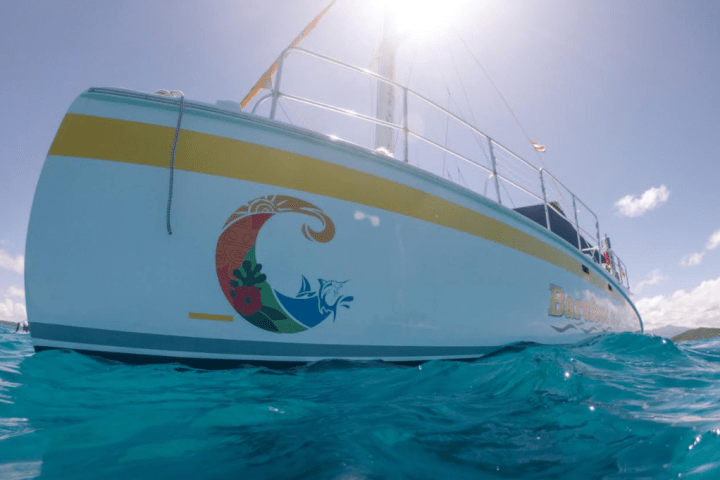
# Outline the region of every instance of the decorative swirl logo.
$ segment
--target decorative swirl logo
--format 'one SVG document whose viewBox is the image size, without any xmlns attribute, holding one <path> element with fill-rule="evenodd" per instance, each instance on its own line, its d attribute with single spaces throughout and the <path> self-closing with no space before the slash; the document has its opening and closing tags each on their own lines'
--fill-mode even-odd
<svg viewBox="0 0 720 480">
<path fill-rule="evenodd" d="M 313 217 L 321 222 L 322 230 L 315 230 L 304 223 L 301 230 L 306 239 L 322 243 L 330 242 L 335 236 L 335 226 L 331 219 L 317 206 L 294 197 L 279 195 L 256 198 L 235 211 L 226 222 L 216 248 L 216 270 L 220 285 L 228 301 L 243 318 L 252 324 L 265 330 L 278 333 L 297 333 L 316 326 L 332 314 L 335 321 L 338 307 L 349 308 L 354 297 L 340 295 L 340 290 L 346 282 L 318 279 L 319 287 L 316 292 L 306 278 L 302 275 L 300 291 L 292 298 L 273 289 L 255 256 L 255 247 L 260 229 L 269 219 L 278 214 L 297 213 Z"/>
</svg>

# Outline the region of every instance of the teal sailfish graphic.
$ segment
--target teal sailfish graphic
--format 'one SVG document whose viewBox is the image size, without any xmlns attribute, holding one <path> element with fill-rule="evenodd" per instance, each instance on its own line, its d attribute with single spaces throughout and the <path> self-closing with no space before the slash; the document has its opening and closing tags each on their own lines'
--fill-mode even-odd
<svg viewBox="0 0 720 480">
<path fill-rule="evenodd" d="M 306 277 L 302 275 L 302 283 L 299 291 L 295 297 L 289 297 L 275 290 L 274 291 L 276 297 L 284 309 L 303 324 L 311 328 L 317 325 L 332 314 L 335 322 L 338 307 L 349 308 L 349 302 L 353 301 L 354 297 L 341 295 L 340 290 L 347 281 L 339 281 L 318 279 L 319 289 L 315 292 Z"/>
</svg>

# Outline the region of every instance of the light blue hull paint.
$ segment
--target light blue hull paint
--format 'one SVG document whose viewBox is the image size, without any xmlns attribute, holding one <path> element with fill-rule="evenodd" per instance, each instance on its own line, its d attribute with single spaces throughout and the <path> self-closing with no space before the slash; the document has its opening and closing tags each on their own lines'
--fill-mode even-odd
<svg viewBox="0 0 720 480">
<path fill-rule="evenodd" d="M 420 350 L 378 351 L 379 358 L 390 360 L 467 357 L 468 352 L 438 354 L 437 347 L 493 347 L 519 341 L 568 344 L 589 336 L 574 329 L 560 334 L 550 326 L 568 324 L 568 319 L 549 316 L 551 284 L 560 286 L 572 298 L 592 297 L 620 315 L 616 330 L 642 331 L 636 311 L 574 274 L 530 255 L 468 234 L 395 213 L 306 192 L 197 173 L 176 171 L 172 214 L 173 236 L 168 235 L 165 227 L 168 169 L 98 160 L 49 156 L 43 169 L 34 200 L 26 248 L 26 285 L 29 322 L 56 326 L 53 334 L 33 333 L 36 346 L 195 358 L 308 361 L 326 357 L 309 355 L 311 348 L 297 352 L 292 345 L 348 346 L 347 358 L 370 358 L 366 355 L 352 355 L 360 347 L 416 347 Z M 339 309 L 336 321 L 331 317 L 310 330 L 293 334 L 272 333 L 253 326 L 234 311 L 223 295 L 215 271 L 215 244 L 230 213 L 250 200 L 269 195 L 290 195 L 317 205 L 336 223 L 336 238 L 325 244 L 308 242 L 300 232 L 301 223 L 316 221 L 297 214 L 276 215 L 263 227 L 257 242 L 257 257 L 275 290 L 294 296 L 303 278 L 349 280 L 341 293 L 355 297 L 350 309 Z M 622 289 L 600 269 L 567 243 L 521 216 L 423 172 L 351 148 L 251 119 L 195 112 L 189 107 L 183 120 L 183 128 L 271 146 L 354 168 L 417 188 L 506 223 L 552 245 L 605 276 L 618 292 Z M 58 333 L 63 326 L 132 334 L 223 341 L 267 342 L 268 354 L 220 349 L 181 351 L 125 345 L 92 344 L 92 335 L 73 341 Z M 98 94 L 84 94 L 69 111 L 174 126 L 178 110 L 144 101 L 100 101 Z M 234 315 L 233 322 L 188 319 L 189 312 Z M 288 355 L 279 354 L 282 343 L 288 344 Z M 367 216 L 375 216 L 381 221 L 375 227 Z M 366 216 L 356 220 L 358 210 Z"/>
</svg>

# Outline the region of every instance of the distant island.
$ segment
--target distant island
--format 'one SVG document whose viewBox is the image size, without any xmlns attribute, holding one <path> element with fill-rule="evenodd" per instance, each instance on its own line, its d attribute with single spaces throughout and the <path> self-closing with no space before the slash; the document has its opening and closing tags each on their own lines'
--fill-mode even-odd
<svg viewBox="0 0 720 480">
<path fill-rule="evenodd" d="M 702 327 L 693 329 L 684 326 L 666 325 L 665 326 L 644 331 L 647 334 L 659 336 L 670 339 L 675 342 L 679 342 L 688 341 L 708 339 L 718 337 L 720 337 L 720 328 L 716 328 Z"/>
<path fill-rule="evenodd" d="M 684 332 L 671 338 L 672 341 L 676 342 L 697 340 L 714 338 L 715 337 L 720 337 L 720 328 L 712 328 L 703 327 L 699 328 L 693 329 Z"/>
<path fill-rule="evenodd" d="M 670 325 L 666 325 L 662 327 L 658 327 L 650 329 L 646 329 L 645 332 L 647 334 L 659 336 L 666 338 L 672 338 L 681 334 L 691 329 L 690 327 L 682 326 Z"/>
</svg>

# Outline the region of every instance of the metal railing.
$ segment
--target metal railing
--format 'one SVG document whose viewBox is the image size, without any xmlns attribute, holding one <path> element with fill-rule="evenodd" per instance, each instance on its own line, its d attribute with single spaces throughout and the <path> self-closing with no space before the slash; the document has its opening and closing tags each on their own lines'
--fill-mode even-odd
<svg viewBox="0 0 720 480">
<path fill-rule="evenodd" d="M 545 222 L 535 221 L 553 232 L 553 220 L 568 222 L 576 232 L 573 239 L 564 238 L 594 261 L 604 265 L 609 274 L 615 277 L 619 284 L 629 289 L 626 266 L 612 251 L 606 238 L 601 240 L 599 222 L 592 210 L 546 169 L 536 167 L 463 119 L 439 105 L 399 83 L 364 69 L 297 47 L 289 47 L 280 55 L 277 72 L 271 92 L 258 100 L 251 111 L 257 115 L 259 107 L 267 101 L 271 101 L 269 117 L 276 120 L 280 98 L 341 115 L 374 125 L 380 125 L 398 132 L 402 141 L 402 160 L 408 164 L 411 159 L 411 142 L 418 139 L 421 144 L 442 153 L 443 163 L 449 155 L 456 163 L 458 175 L 456 179 L 452 178 L 448 169 L 448 179 L 473 191 L 502 205 L 504 200 L 516 207 L 508 187 L 531 201 L 528 205 L 544 205 Z M 395 87 L 401 91 L 401 123 L 393 123 L 337 106 L 281 91 L 285 62 L 290 53 L 299 53 L 348 70 Z M 469 131 L 477 144 L 472 154 L 464 154 L 409 128 L 409 99 L 417 100 L 421 104 L 438 112 Z M 461 170 L 461 165 L 485 173 L 483 188 L 479 187 L 481 178 L 475 186 L 468 185 Z M 493 183 L 494 199 L 487 191 L 489 182 Z M 432 169 L 421 165 L 418 160 L 418 166 L 434 173 Z M 487 166 L 480 163 L 484 156 Z M 564 211 L 570 211 L 573 215 L 567 216 Z M 441 175 L 445 177 L 445 165 Z"/>
</svg>

